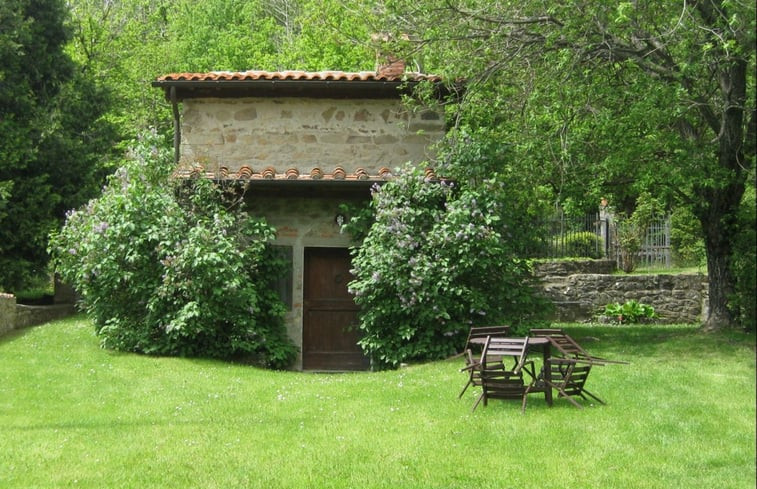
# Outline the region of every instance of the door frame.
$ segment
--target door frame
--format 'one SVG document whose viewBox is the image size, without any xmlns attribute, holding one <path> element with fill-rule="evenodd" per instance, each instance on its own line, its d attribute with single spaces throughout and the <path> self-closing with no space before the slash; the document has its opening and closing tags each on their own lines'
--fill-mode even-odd
<svg viewBox="0 0 757 489">
<path fill-rule="evenodd" d="M 338 344 L 334 350 L 308 350 L 315 342 L 311 340 L 313 334 L 336 334 L 333 328 L 357 326 L 359 307 L 347 289 L 347 285 L 352 278 L 349 274 L 351 267 L 351 258 L 347 247 L 309 246 L 303 248 L 303 284 L 302 337 L 302 369 L 313 371 L 345 371 L 368 370 L 371 363 L 357 343 L 360 331 L 347 332 L 349 346 L 341 345 L 341 351 L 337 341 L 330 343 L 333 345 Z M 332 260 L 332 264 L 338 263 L 338 267 L 334 273 L 345 272 L 349 275 L 341 280 L 344 287 L 338 286 L 344 294 L 333 297 L 318 297 L 311 289 L 315 281 L 310 274 L 319 272 L 313 269 L 313 259 Z M 333 321 L 350 321 L 351 325 L 333 325 L 328 322 L 330 313 Z M 315 333 L 312 328 L 320 328 Z M 315 348 L 324 347 L 321 343 Z M 349 296 L 349 304 L 345 302 Z M 354 338 L 354 349 L 352 344 Z"/>
</svg>

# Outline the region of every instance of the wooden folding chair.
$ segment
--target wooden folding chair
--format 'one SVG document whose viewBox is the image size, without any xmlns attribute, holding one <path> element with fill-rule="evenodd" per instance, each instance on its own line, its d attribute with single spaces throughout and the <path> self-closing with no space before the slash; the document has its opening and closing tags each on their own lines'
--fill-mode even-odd
<svg viewBox="0 0 757 489">
<path fill-rule="evenodd" d="M 547 337 L 553 348 L 553 356 L 565 358 L 569 358 L 594 365 L 617 364 L 627 364 L 630 362 L 609 359 L 593 356 L 582 347 L 570 336 L 561 329 L 555 328 L 547 328 L 541 329 L 535 328 L 530 330 L 529 335 L 535 337 Z"/>
<path fill-rule="evenodd" d="M 588 396 L 605 405 L 605 402 L 584 387 L 593 366 L 597 365 L 601 366 L 609 364 L 628 364 L 628 362 L 608 359 L 594 356 L 589 353 L 561 329 L 554 328 L 540 329 L 535 328 L 530 331 L 529 335 L 548 338 L 552 348 L 552 354 L 549 361 L 550 375 L 548 380 L 543 368 L 536 381 L 530 388 L 535 390 L 535 386 L 543 388 L 554 388 L 560 397 L 564 397 L 577 407 L 582 408 L 574 398 L 579 396 L 586 401 Z"/>
<path fill-rule="evenodd" d="M 487 337 L 507 337 L 510 331 L 509 326 L 486 326 L 484 327 L 471 327 L 466 341 L 464 350 L 462 354 L 465 360 L 465 366 L 460 370 L 468 373 L 468 378 L 467 382 L 458 396 L 459 400 L 463 395 L 469 386 L 481 386 L 480 377 L 480 370 L 475 367 L 479 360 L 480 353 L 482 352 Z"/>
<path fill-rule="evenodd" d="M 482 392 L 473 407 L 473 412 L 481 402 L 486 406 L 489 399 L 520 399 L 522 403 L 521 411 L 525 413 L 528 392 L 524 380 L 523 372 L 525 371 L 531 377 L 530 384 L 535 381 L 534 363 L 527 360 L 528 338 L 506 338 L 489 336 L 486 340 L 482 354 L 477 366 Z"/>
<path fill-rule="evenodd" d="M 556 390 L 559 396 L 565 398 L 575 406 L 582 409 L 584 407 L 576 401 L 573 397 L 580 397 L 585 400 L 588 400 L 587 395 L 602 404 L 606 404 L 603 400 L 587 390 L 585 387 L 586 381 L 592 368 L 592 364 L 573 359 L 565 358 L 552 358 L 550 361 L 550 371 L 551 375 L 548 381 L 543 368 L 535 382 L 526 388 L 525 396 L 537 388 L 552 388 Z"/>
</svg>

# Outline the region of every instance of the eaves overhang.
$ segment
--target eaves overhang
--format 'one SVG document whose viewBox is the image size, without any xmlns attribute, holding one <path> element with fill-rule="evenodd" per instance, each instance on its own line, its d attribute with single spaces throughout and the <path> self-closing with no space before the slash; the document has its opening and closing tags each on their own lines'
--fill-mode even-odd
<svg viewBox="0 0 757 489">
<path fill-rule="evenodd" d="M 167 100 L 179 101 L 191 98 L 289 97 L 336 98 L 398 98 L 402 95 L 410 93 L 419 84 L 425 82 L 433 83 L 436 95 L 442 99 L 451 93 L 438 76 L 413 73 L 406 73 L 399 76 L 388 76 L 373 72 L 275 72 L 249 71 L 243 72 L 178 73 L 161 76 L 151 86 L 163 89 Z"/>
</svg>

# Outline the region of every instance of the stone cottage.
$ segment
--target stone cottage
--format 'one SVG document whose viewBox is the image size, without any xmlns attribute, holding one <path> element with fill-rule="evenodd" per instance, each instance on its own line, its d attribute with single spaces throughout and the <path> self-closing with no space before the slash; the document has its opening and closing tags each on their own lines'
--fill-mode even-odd
<svg viewBox="0 0 757 489">
<path fill-rule="evenodd" d="M 444 135 L 444 119 L 439 107 L 409 110 L 400 98 L 420 82 L 431 82 L 443 96 L 439 78 L 405 71 L 401 64 L 378 72 L 223 72 L 171 74 L 159 77 L 152 85 L 162 89 L 173 107 L 177 177 L 198 173 L 215 180 L 242 180 L 248 186 L 246 196 L 250 212 L 263 217 L 278 230 L 275 244 L 291 263 L 291 276 L 283 277 L 277 287 L 288 309 L 286 320 L 289 335 L 302 351 L 295 367 L 308 370 L 360 370 L 369 366 L 357 343 L 356 318 L 357 308 L 346 288 L 351 279 L 348 247 L 354 244 L 339 229 L 346 218 L 339 205 L 369 200 L 371 186 L 390 179 L 394 170 L 409 161 L 417 163 L 429 160 L 432 145 Z"/>
</svg>

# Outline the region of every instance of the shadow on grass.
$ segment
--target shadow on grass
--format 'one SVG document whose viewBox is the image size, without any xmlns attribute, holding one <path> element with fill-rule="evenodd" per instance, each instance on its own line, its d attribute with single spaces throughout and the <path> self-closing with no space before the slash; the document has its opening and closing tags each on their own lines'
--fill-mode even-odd
<svg viewBox="0 0 757 489">
<path fill-rule="evenodd" d="M 30 333 L 34 328 L 44 326 L 42 325 L 38 325 L 34 326 L 31 326 L 20 329 L 12 330 L 0 335 L 0 345 L 7 343 L 22 337 Z"/>
</svg>

